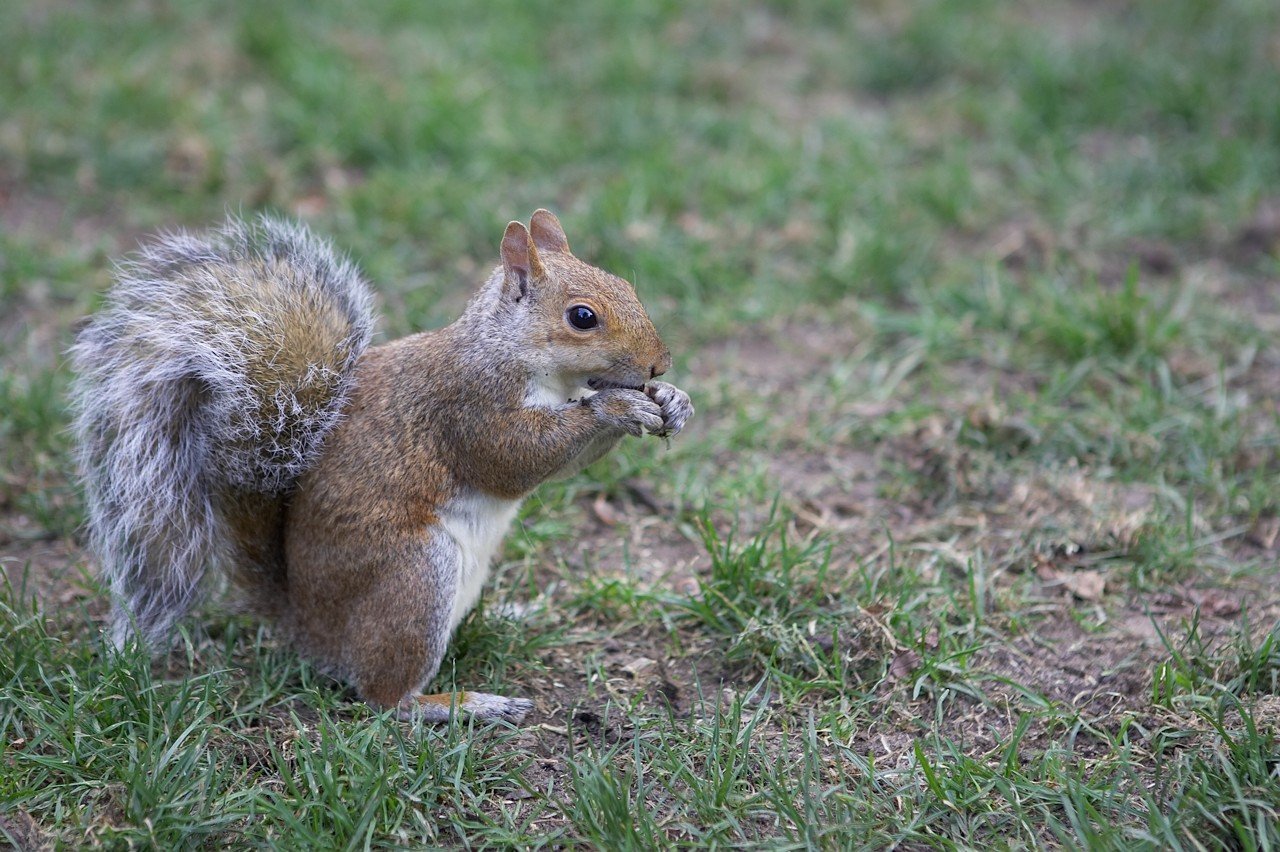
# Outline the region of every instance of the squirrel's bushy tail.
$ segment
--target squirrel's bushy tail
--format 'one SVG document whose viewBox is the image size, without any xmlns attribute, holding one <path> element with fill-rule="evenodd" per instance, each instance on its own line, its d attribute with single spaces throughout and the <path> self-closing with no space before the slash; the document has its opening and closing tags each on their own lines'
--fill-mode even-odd
<svg viewBox="0 0 1280 852">
<path fill-rule="evenodd" d="M 72 350 L 77 376 L 73 390 L 80 465 L 85 484 L 90 542 L 117 602 L 112 640 L 121 647 L 135 631 L 145 640 L 159 639 L 198 600 L 209 568 L 237 559 L 233 528 L 225 519 L 228 508 L 242 515 L 261 505 L 277 515 L 285 494 L 314 460 L 324 438 L 340 417 L 357 360 L 369 344 L 373 323 L 370 292 L 353 265 L 301 226 L 265 217 L 250 222 L 233 218 L 208 236 L 165 234 L 117 269 L 117 283 Z"/>
</svg>

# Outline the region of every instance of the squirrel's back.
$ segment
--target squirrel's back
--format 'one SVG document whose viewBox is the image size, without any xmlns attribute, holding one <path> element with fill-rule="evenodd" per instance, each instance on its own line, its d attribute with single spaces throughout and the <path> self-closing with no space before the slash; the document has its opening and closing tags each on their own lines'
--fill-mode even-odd
<svg viewBox="0 0 1280 852">
<path fill-rule="evenodd" d="M 77 377 L 73 392 L 91 543 L 118 604 L 112 637 L 120 645 L 136 630 L 146 639 L 159 638 L 197 600 L 206 571 L 215 563 L 233 561 L 235 525 L 219 522 L 239 494 L 269 515 L 316 457 L 323 440 L 342 414 L 356 363 L 369 344 L 373 325 L 370 292 L 354 266 L 301 226 L 262 216 L 253 222 L 230 218 L 220 230 L 201 237 L 182 233 L 161 236 L 117 269 L 117 282 L 99 312 L 79 336 L 72 351 Z"/>
</svg>

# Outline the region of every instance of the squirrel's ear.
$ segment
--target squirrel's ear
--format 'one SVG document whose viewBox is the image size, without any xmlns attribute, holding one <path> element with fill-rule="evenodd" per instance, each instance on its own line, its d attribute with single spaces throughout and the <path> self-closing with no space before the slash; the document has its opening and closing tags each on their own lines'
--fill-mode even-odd
<svg viewBox="0 0 1280 852">
<path fill-rule="evenodd" d="M 529 281 L 543 276 L 543 268 L 533 241 L 524 225 L 516 220 L 507 225 L 501 244 L 501 256 L 508 286 L 518 288 L 517 301 L 528 295 Z"/>
<path fill-rule="evenodd" d="M 557 217 L 548 210 L 540 208 L 533 213 L 530 224 L 530 230 L 533 242 L 539 250 L 570 253 L 569 245 L 563 229 Z"/>
</svg>

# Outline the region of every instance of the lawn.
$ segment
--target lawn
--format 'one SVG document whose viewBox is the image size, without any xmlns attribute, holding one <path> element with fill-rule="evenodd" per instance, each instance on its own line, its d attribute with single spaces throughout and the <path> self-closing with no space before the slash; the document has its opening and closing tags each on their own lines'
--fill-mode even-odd
<svg viewBox="0 0 1280 852">
<path fill-rule="evenodd" d="M 722 2 L 273 3 L 18 1 L 0 4 L 0 729 L 0 834 L 18 847 L 593 847 L 1279 849 L 1280 839 L 1280 6 L 1269 0 Z M 108 655 L 98 640 L 108 609 L 82 538 L 83 508 L 66 427 L 67 345 L 110 283 L 112 263 L 156 229 L 215 225 L 228 210 L 295 215 L 353 255 L 379 290 L 383 339 L 450 321 L 495 262 L 503 226 L 543 205 L 559 214 L 578 256 L 632 279 L 676 357 L 671 379 L 692 393 L 699 415 L 675 441 L 632 441 L 576 478 L 544 487 L 525 504 L 480 607 L 461 627 L 436 688 L 478 688 L 535 700 L 525 724 L 416 727 L 370 710 L 251 620 L 206 606 L 160 658 Z"/>
</svg>

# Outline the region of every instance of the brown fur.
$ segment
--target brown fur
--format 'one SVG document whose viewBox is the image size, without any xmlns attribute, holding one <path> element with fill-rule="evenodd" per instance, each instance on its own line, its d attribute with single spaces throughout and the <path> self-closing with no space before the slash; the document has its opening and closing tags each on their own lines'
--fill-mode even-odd
<svg viewBox="0 0 1280 852">
<path fill-rule="evenodd" d="M 353 394 L 342 421 L 327 438 L 319 462 L 304 475 L 275 529 L 270 511 L 231 512 L 246 562 L 275 565 L 275 573 L 241 572 L 242 579 L 286 591 L 278 615 L 307 654 L 352 682 L 365 700 L 387 707 L 404 703 L 436 672 L 449 637 L 448 615 L 457 583 L 456 570 L 438 557 L 441 513 L 461 495 L 475 493 L 508 500 L 520 499 L 542 482 L 606 451 L 624 431 L 639 431 L 627 420 L 642 394 L 604 389 L 593 402 L 564 400 L 556 407 L 528 406 L 526 396 L 540 369 L 599 377 L 613 385 L 641 386 L 667 369 L 671 360 L 629 283 L 574 259 L 554 217 L 542 210 L 534 218 L 534 235 L 512 222 L 502 242 L 504 266 L 455 324 L 368 350 L 357 365 Z M 565 310 L 576 303 L 590 305 L 600 319 L 600 328 L 582 331 L 567 325 Z M 416 699 L 448 704 L 458 695 Z M 530 361 L 512 355 L 527 351 L 541 353 Z"/>
</svg>

